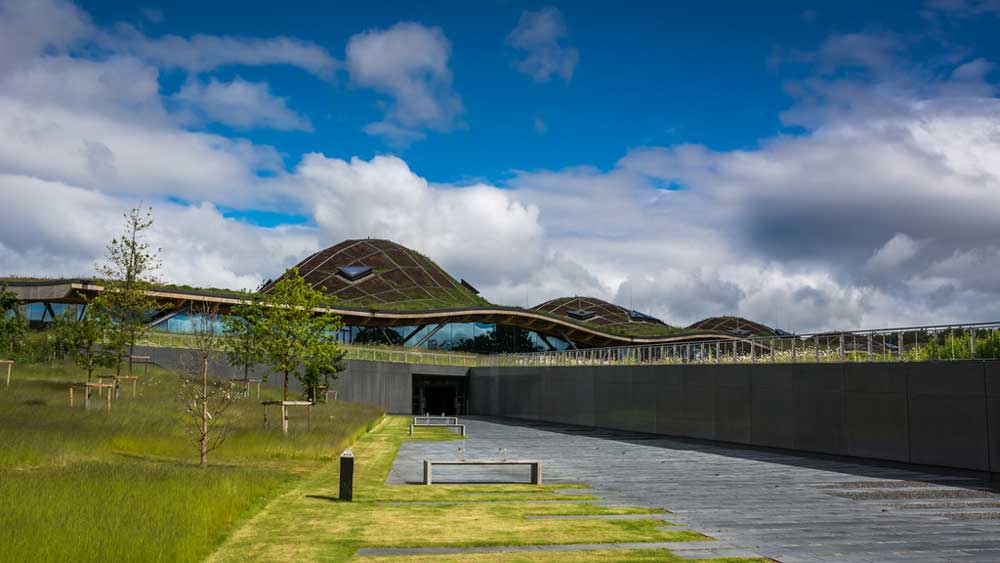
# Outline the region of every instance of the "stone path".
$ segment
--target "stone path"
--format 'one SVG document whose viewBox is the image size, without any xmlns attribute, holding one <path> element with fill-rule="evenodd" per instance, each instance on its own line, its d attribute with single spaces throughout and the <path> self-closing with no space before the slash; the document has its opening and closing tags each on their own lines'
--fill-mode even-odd
<svg viewBox="0 0 1000 563">
<path fill-rule="evenodd" d="M 506 420 L 464 418 L 470 438 L 463 442 L 404 442 L 391 472 L 389 483 L 420 483 L 423 459 L 496 458 L 500 447 L 509 459 L 541 459 L 545 483 L 587 483 L 604 503 L 670 509 L 667 520 L 718 539 L 711 546 L 687 544 L 670 548 L 685 558 L 759 554 L 785 563 L 880 562 L 938 563 L 948 561 L 1000 562 L 1000 483 L 985 482 L 972 473 L 897 464 L 878 464 L 824 456 L 810 456 L 607 430 Z M 435 482 L 465 482 L 528 481 L 527 468 L 442 467 L 435 469 Z"/>
</svg>

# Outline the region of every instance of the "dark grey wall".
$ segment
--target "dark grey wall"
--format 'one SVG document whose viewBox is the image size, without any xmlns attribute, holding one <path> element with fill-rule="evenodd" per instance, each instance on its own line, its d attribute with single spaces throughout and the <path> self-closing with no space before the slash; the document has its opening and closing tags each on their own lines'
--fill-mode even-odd
<svg viewBox="0 0 1000 563">
<path fill-rule="evenodd" d="M 337 390 L 339 399 L 354 402 L 378 404 L 392 414 L 412 414 L 412 375 L 432 375 L 463 376 L 467 374 L 468 368 L 414 364 L 348 360 L 330 388 Z M 167 369 L 184 370 L 191 362 L 192 352 L 184 349 L 149 347 L 137 347 L 136 355 L 149 355 L 154 363 Z M 210 363 L 211 373 L 219 378 L 242 377 L 242 372 L 228 365 L 223 354 L 217 354 Z M 282 376 L 260 366 L 253 376 L 258 377 L 267 373 L 270 384 L 280 384 Z M 289 386 L 297 391 L 302 390 L 294 379 Z"/>
<path fill-rule="evenodd" d="M 707 365 L 505 368 L 473 368 L 469 374 L 472 413 L 602 427 L 815 452 L 1000 472 L 1000 362 L 980 361 L 947 362 L 768 365 Z"/>
</svg>

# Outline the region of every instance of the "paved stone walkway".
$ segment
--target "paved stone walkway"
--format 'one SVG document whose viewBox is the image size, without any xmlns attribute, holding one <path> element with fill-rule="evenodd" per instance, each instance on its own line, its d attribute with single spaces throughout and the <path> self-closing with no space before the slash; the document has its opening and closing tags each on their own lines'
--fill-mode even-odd
<svg viewBox="0 0 1000 563">
<path fill-rule="evenodd" d="M 714 556 L 722 553 L 759 554 L 785 563 L 856 562 L 1000 562 L 1000 483 L 982 482 L 976 474 L 917 466 L 867 463 L 849 459 L 806 455 L 605 430 L 507 420 L 464 418 L 470 438 L 463 442 L 404 442 L 388 479 L 392 483 L 420 483 L 423 459 L 494 458 L 502 454 L 511 459 L 541 459 L 544 483 L 588 483 L 604 503 L 670 509 L 667 520 L 718 539 L 709 546 L 685 545 L 676 552 L 688 558 Z M 435 483 L 528 480 L 528 468 L 440 467 L 435 469 Z"/>
</svg>

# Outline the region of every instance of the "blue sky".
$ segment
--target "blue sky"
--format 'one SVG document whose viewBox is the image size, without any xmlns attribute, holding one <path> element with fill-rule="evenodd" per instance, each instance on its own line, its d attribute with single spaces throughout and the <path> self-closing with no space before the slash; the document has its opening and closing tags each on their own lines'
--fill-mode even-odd
<svg viewBox="0 0 1000 563">
<path fill-rule="evenodd" d="M 164 280 L 195 285 L 252 289 L 310 253 L 345 239 L 369 236 L 391 239 L 427 254 L 498 303 L 529 306 L 562 295 L 588 295 L 628 304 L 680 326 L 718 314 L 736 314 L 793 331 L 1000 319 L 1000 53 L 998 0 L 929 0 L 917 2 L 563 2 L 280 2 L 74 2 L 67 0 L 0 0 L 0 196 L 8 212 L 0 230 L 0 274 L 90 276 L 124 211 L 142 202 L 154 208 L 153 242 L 163 248 Z"/>
<path fill-rule="evenodd" d="M 286 35 L 314 42 L 340 57 L 349 38 L 361 30 L 386 28 L 404 20 L 440 27 L 452 46 L 450 67 L 465 110 L 458 118 L 465 124 L 446 134 L 434 133 L 405 147 L 364 133 L 363 126 L 379 119 L 381 94 L 352 85 L 345 71 L 328 83 L 302 70 L 278 66 L 221 68 L 216 74 L 222 81 L 236 77 L 271 83 L 274 94 L 288 98 L 290 108 L 310 118 L 315 131 L 229 130 L 223 126 L 214 130 L 278 147 L 290 168 L 304 153 L 316 151 L 342 158 L 390 153 L 403 156 L 414 171 L 433 181 L 462 183 L 481 179 L 500 184 L 515 170 L 555 169 L 583 165 L 609 169 L 630 147 L 695 143 L 717 150 L 752 147 L 775 134 L 799 134 L 799 127 L 783 125 L 779 114 L 793 104 L 783 82 L 803 75 L 795 63 L 774 68 L 775 56 L 812 50 L 831 34 L 861 30 L 905 35 L 927 32 L 928 22 L 914 2 L 758 3 L 736 2 L 667 3 L 663 2 L 384 2 L 282 2 L 279 10 L 270 2 L 245 2 L 174 2 L 161 6 L 121 2 L 82 3 L 95 20 L 109 26 L 125 21 L 150 34 L 263 36 Z M 577 48 L 581 58 L 568 82 L 556 77 L 540 83 L 512 68 L 518 53 L 504 42 L 522 12 L 557 6 L 569 30 L 564 44 Z M 966 22 L 953 31 L 982 56 L 995 58 L 1000 42 L 986 40 L 996 31 L 996 21 Z M 180 87 L 184 73 L 177 71 L 161 77 L 166 91 Z M 916 57 L 934 57 L 936 45 L 917 42 L 912 48 Z M 154 9 L 163 19 L 153 22 L 145 15 Z M 536 117 L 546 125 L 544 134 L 536 132 Z"/>
</svg>

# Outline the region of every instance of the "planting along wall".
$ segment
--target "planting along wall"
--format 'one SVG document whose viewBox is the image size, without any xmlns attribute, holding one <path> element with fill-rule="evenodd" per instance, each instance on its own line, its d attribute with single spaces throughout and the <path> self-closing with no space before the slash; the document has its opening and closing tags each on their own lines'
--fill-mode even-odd
<svg viewBox="0 0 1000 563">
<path fill-rule="evenodd" d="M 463 376 L 467 374 L 468 368 L 448 366 L 348 360 L 343 362 L 344 370 L 338 373 L 338 378 L 331 384 L 331 389 L 336 390 L 340 400 L 381 405 L 390 414 L 410 414 L 412 409 L 412 375 L 430 375 Z M 151 347 L 137 347 L 135 355 L 148 355 L 155 364 L 168 369 L 182 371 L 190 368 L 193 353 L 187 349 Z M 242 372 L 228 365 L 223 354 L 216 354 L 210 363 L 210 374 L 222 378 L 237 378 L 243 376 Z M 251 377 L 257 378 L 266 373 L 270 385 L 281 385 L 283 375 L 274 373 L 264 367 L 259 367 Z M 302 389 L 293 378 L 290 382 L 290 388 L 298 392 Z"/>
<path fill-rule="evenodd" d="M 897 363 L 708 365 L 497 368 L 473 368 L 470 372 L 471 413 L 565 423 L 823 453 L 945 466 L 1000 473 L 1000 361 L 951 361 L 947 362 Z"/>
</svg>

